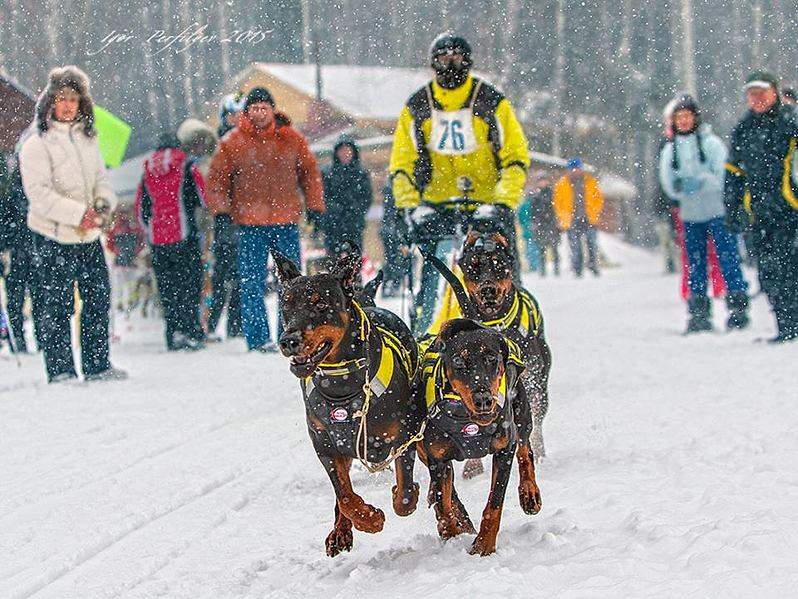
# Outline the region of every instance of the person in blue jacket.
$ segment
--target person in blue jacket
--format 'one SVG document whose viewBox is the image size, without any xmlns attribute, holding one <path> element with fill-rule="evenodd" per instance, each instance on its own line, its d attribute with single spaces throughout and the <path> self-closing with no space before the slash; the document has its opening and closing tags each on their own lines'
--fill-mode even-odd
<svg viewBox="0 0 798 599">
<path fill-rule="evenodd" d="M 698 105 L 690 95 L 684 95 L 678 99 L 672 115 L 674 136 L 664 147 L 660 155 L 659 178 L 664 192 L 678 203 L 685 226 L 685 242 L 688 258 L 690 297 L 688 304 L 689 317 L 687 333 L 711 330 L 711 305 L 707 293 L 707 245 L 711 234 L 717 250 L 720 266 L 727 284 L 728 329 L 743 329 L 749 324 L 747 286 L 741 268 L 737 240 L 725 225 L 724 185 L 727 150 L 723 143 L 702 120 Z"/>
</svg>

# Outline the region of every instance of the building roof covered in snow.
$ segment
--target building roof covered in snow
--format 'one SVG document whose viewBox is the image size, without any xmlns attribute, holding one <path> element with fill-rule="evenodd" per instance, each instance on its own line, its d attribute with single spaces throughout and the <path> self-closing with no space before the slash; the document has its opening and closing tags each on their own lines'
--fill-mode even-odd
<svg viewBox="0 0 798 599">
<path fill-rule="evenodd" d="M 338 110 L 355 118 L 381 120 L 396 119 L 410 94 L 431 79 L 432 71 L 426 68 L 404 68 L 384 66 L 342 65 L 320 65 L 321 77 L 322 99 Z M 315 98 L 316 94 L 316 66 L 312 64 L 254 63 L 252 68 L 269 73 L 294 87 L 301 92 Z"/>
</svg>

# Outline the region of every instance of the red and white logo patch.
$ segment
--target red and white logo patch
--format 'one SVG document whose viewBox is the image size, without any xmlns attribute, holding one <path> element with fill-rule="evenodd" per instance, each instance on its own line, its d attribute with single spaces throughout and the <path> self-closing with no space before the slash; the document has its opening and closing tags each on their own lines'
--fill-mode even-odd
<svg viewBox="0 0 798 599">
<path fill-rule="evenodd" d="M 346 409 L 342 408 L 336 408 L 331 411 L 331 420 L 338 422 L 346 421 L 348 418 L 348 413 Z"/>
<path fill-rule="evenodd" d="M 463 435 L 468 436 L 476 436 L 479 432 L 479 426 L 474 423 L 469 423 L 462 428 Z"/>
</svg>

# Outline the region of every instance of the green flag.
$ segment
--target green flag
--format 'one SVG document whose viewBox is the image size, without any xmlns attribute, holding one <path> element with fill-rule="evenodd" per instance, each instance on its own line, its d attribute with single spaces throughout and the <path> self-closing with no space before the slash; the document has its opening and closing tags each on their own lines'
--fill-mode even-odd
<svg viewBox="0 0 798 599">
<path fill-rule="evenodd" d="M 126 123 L 105 109 L 95 105 L 94 109 L 95 127 L 98 133 L 98 141 L 101 154 L 107 166 L 111 168 L 116 168 L 122 163 L 131 132 L 131 127 Z"/>
</svg>

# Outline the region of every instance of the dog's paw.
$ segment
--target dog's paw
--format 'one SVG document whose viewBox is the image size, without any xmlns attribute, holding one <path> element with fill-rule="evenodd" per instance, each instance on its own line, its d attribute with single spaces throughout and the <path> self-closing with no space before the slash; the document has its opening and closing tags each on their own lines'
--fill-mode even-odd
<svg viewBox="0 0 798 599">
<path fill-rule="evenodd" d="M 329 557 L 334 557 L 343 551 L 347 552 L 351 550 L 353 543 L 353 534 L 351 528 L 336 527 L 331 532 L 326 539 L 325 544 L 326 548 L 326 552 Z"/>
<path fill-rule="evenodd" d="M 360 497 L 355 495 L 339 500 L 339 508 L 344 515 L 351 520 L 354 527 L 361 532 L 371 533 L 375 533 L 379 532 L 383 529 L 385 518 L 383 511 L 364 502 Z"/>
<path fill-rule="evenodd" d="M 392 488 L 393 505 L 394 511 L 398 516 L 407 516 L 413 513 L 416 509 L 419 496 L 419 484 L 414 482 L 412 488 L 409 493 L 401 491 L 397 485 Z"/>
<path fill-rule="evenodd" d="M 438 519 L 437 527 L 440 538 L 445 541 L 460 535 L 465 532 L 453 513 L 449 515 L 443 516 Z"/>
<path fill-rule="evenodd" d="M 472 555 L 486 556 L 495 553 L 496 549 L 496 542 L 495 537 L 489 540 L 488 535 L 478 534 L 468 552 Z"/>
<path fill-rule="evenodd" d="M 519 492 L 519 499 L 522 509 L 526 514 L 533 515 L 538 513 L 542 507 L 542 503 L 540 491 L 534 480 L 530 481 L 521 481 L 518 488 Z"/>
<path fill-rule="evenodd" d="M 481 459 L 468 459 L 465 464 L 463 470 L 463 475 L 462 473 L 464 479 L 470 479 L 480 475 L 484 473 L 484 468 Z"/>
</svg>

